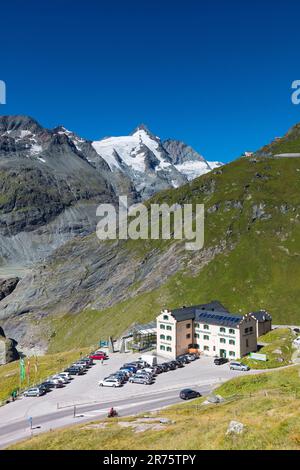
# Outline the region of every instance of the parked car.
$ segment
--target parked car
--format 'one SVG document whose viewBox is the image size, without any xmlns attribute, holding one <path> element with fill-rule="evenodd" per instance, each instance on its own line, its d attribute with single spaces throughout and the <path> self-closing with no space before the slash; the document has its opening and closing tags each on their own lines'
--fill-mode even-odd
<svg viewBox="0 0 300 470">
<path fill-rule="evenodd" d="M 95 360 L 107 360 L 108 358 L 106 354 L 105 353 L 101 353 L 101 354 L 96 353 L 91 355 L 90 354 L 89 358 Z"/>
<path fill-rule="evenodd" d="M 57 375 L 55 375 L 51 377 L 52 380 L 56 380 L 63 384 L 65 384 L 69 383 L 69 380 L 64 377 Z"/>
<path fill-rule="evenodd" d="M 50 380 L 47 380 L 48 383 L 53 385 L 52 389 L 53 388 L 62 388 L 64 387 L 64 383 L 60 380 L 52 378 L 48 379 Z"/>
<path fill-rule="evenodd" d="M 186 355 L 181 355 L 177 357 L 176 360 L 177 360 L 184 363 L 184 364 L 188 364 L 190 361 Z"/>
<path fill-rule="evenodd" d="M 115 387 L 121 387 L 122 385 L 121 381 L 116 378 L 109 378 L 111 377 L 104 379 L 100 381 L 99 382 L 99 386 L 104 386 L 117 388 Z"/>
<path fill-rule="evenodd" d="M 231 362 L 230 364 L 230 368 L 231 370 L 248 371 L 250 370 L 250 367 L 242 363 L 236 362 Z"/>
<path fill-rule="evenodd" d="M 156 373 L 163 373 L 164 371 L 164 367 L 163 369 L 162 365 L 157 365 L 156 367 L 155 365 Z"/>
<path fill-rule="evenodd" d="M 179 395 L 181 399 L 186 400 L 187 400 L 200 397 L 201 395 L 200 393 L 194 390 L 190 389 L 183 389 L 182 391 L 181 389 L 180 395 Z"/>
<path fill-rule="evenodd" d="M 184 366 L 184 365 L 183 361 L 175 360 L 176 361 L 172 361 L 176 363 L 177 368 L 183 368 Z"/>
<path fill-rule="evenodd" d="M 43 382 L 39 385 L 37 386 L 40 388 L 44 389 L 46 394 L 48 392 L 53 388 L 54 388 L 52 384 L 50 384 L 46 381 L 44 382 Z"/>
<path fill-rule="evenodd" d="M 127 363 L 123 364 L 122 368 L 123 367 L 133 367 L 137 369 L 139 368 L 143 368 L 138 364 L 140 363 L 134 362 L 130 362 L 132 363 Z"/>
<path fill-rule="evenodd" d="M 76 367 L 72 366 L 68 368 L 63 372 L 67 372 L 71 375 L 83 375 L 84 372 L 83 369 Z"/>
<path fill-rule="evenodd" d="M 140 360 L 136 360 L 138 361 L 133 361 L 130 363 L 138 368 L 140 368 L 140 369 L 145 367 L 150 365 L 148 364 L 144 361 Z"/>
<path fill-rule="evenodd" d="M 195 360 L 199 358 L 198 357 L 196 354 L 192 353 L 188 353 L 184 356 L 191 362 Z"/>
<path fill-rule="evenodd" d="M 68 380 L 70 381 L 72 380 L 71 375 L 67 372 L 62 372 L 57 375 L 63 377 L 64 377 Z"/>
<path fill-rule="evenodd" d="M 127 369 L 120 369 L 119 371 L 124 373 L 126 374 L 128 378 L 132 376 L 133 374 L 133 372 L 131 370 Z"/>
<path fill-rule="evenodd" d="M 139 369 L 143 371 L 144 371 L 153 375 L 155 375 L 155 367 L 146 367 L 142 369 Z"/>
<path fill-rule="evenodd" d="M 132 383 L 136 383 L 140 384 L 149 385 L 153 383 L 153 379 L 152 378 L 142 374 L 137 374 L 130 377 L 129 382 Z"/>
<path fill-rule="evenodd" d="M 177 369 L 177 365 L 174 361 L 170 361 L 169 363 L 168 361 L 168 366 L 169 370 L 175 370 Z"/>
<path fill-rule="evenodd" d="M 152 365 L 151 364 L 144 360 L 140 358 L 141 359 L 139 359 L 136 361 L 135 361 L 139 366 L 141 368 L 148 366 Z"/>
<path fill-rule="evenodd" d="M 45 381 L 44 382 L 40 384 L 40 387 L 44 388 L 46 392 L 49 391 L 54 388 L 60 388 L 63 386 L 57 387 L 57 383 L 52 382 L 54 381 L 47 380 Z"/>
<path fill-rule="evenodd" d="M 135 375 L 139 375 L 147 377 L 152 379 L 153 378 L 153 374 L 151 372 L 147 372 L 143 369 L 139 369 L 141 370 L 138 370 L 136 374 L 132 374 Z"/>
<path fill-rule="evenodd" d="M 33 387 L 35 388 L 31 388 L 25 391 L 23 394 L 26 397 L 38 397 L 44 395 L 46 392 L 44 388 L 40 387 Z"/>
<path fill-rule="evenodd" d="M 137 369 L 137 368 L 133 366 L 129 366 L 127 367 L 123 366 L 119 369 L 122 370 L 126 370 L 131 372 L 132 373 L 136 373 Z"/>
<path fill-rule="evenodd" d="M 83 359 L 78 361 L 77 362 L 76 364 L 82 365 L 86 368 L 91 368 L 91 366 L 90 362 L 87 361 Z"/>
<path fill-rule="evenodd" d="M 162 362 L 162 366 L 165 368 L 165 372 L 172 370 L 171 369 L 169 363 L 170 362 L 164 362 L 163 364 Z"/>
<path fill-rule="evenodd" d="M 85 358 L 81 358 L 79 362 L 80 362 L 84 361 L 87 365 L 92 366 L 95 364 L 93 361 L 94 360 L 89 357 L 83 357 Z"/>
<path fill-rule="evenodd" d="M 226 363 L 228 363 L 228 359 L 224 357 L 218 357 L 214 359 L 214 364 L 217 365 L 222 365 Z"/>
<path fill-rule="evenodd" d="M 112 374 L 105 378 L 104 380 L 111 379 L 116 379 L 123 384 L 128 380 L 126 376 L 118 374 L 119 373 L 115 373 L 113 374 Z"/>
<path fill-rule="evenodd" d="M 77 362 L 75 363 L 73 363 L 72 366 L 75 367 L 73 366 L 80 368 L 85 371 L 87 370 L 87 367 L 85 363 L 81 363 Z"/>
<path fill-rule="evenodd" d="M 125 378 L 125 380 L 129 380 L 128 379 L 130 375 L 129 376 L 128 371 L 123 370 L 119 370 L 114 373 L 115 374 L 120 375 L 120 376 Z"/>
<path fill-rule="evenodd" d="M 129 369 L 134 371 L 138 369 L 137 365 L 134 365 L 130 363 L 131 364 L 123 364 L 122 368 L 124 368 Z"/>
</svg>

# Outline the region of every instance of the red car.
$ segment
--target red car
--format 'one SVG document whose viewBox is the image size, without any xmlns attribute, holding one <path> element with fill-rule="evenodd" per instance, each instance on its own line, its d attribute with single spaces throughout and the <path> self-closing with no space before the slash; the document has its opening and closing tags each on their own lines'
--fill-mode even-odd
<svg viewBox="0 0 300 470">
<path fill-rule="evenodd" d="M 104 360 L 108 359 L 107 355 L 104 353 L 96 353 L 89 356 L 89 357 L 94 360 Z"/>
</svg>

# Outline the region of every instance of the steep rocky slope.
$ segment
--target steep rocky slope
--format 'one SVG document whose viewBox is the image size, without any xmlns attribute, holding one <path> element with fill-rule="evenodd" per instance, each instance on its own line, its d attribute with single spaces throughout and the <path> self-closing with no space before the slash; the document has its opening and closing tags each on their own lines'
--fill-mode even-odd
<svg viewBox="0 0 300 470">
<path fill-rule="evenodd" d="M 61 126 L 51 130 L 45 129 L 34 119 L 24 116 L 1 116 L 0 121 L 0 266 L 8 264 L 18 269 L 44 260 L 56 249 L 76 236 L 84 236 L 95 231 L 97 221 L 96 209 L 100 202 L 111 202 L 117 204 L 117 196 L 126 194 L 132 203 L 153 195 L 160 190 L 182 185 L 187 181 L 185 174 L 181 173 L 172 162 L 172 156 L 176 149 L 176 145 L 169 154 L 158 137 L 154 137 L 144 126 L 140 126 L 131 136 L 111 138 L 92 143 Z M 184 159 L 189 159 L 189 154 L 194 162 L 196 152 L 189 147 Z"/>
</svg>

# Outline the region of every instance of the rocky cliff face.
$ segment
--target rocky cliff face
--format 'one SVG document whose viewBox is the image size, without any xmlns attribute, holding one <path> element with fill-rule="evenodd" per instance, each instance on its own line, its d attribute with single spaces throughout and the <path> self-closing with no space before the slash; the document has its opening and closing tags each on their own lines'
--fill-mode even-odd
<svg viewBox="0 0 300 470">
<path fill-rule="evenodd" d="M 27 266 L 45 259 L 55 250 L 71 239 L 77 236 L 84 236 L 95 231 L 97 221 L 96 209 L 99 204 L 109 202 L 117 204 L 117 196 L 126 194 L 131 202 L 136 202 L 151 196 L 160 190 L 179 186 L 187 182 L 188 178 L 173 165 L 175 145 L 169 153 L 159 138 L 154 136 L 143 126 L 137 128 L 131 136 L 111 138 L 95 142 L 91 142 L 78 136 L 61 126 L 51 130 L 45 129 L 34 119 L 24 116 L 1 116 L 0 121 L 0 265 Z M 195 153 L 190 149 L 191 158 L 195 159 Z M 188 151 L 184 158 L 188 161 Z"/>
</svg>

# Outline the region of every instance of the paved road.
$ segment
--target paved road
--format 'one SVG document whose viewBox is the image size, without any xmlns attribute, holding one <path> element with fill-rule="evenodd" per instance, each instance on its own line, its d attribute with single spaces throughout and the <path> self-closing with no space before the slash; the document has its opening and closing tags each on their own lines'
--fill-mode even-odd
<svg viewBox="0 0 300 470">
<path fill-rule="evenodd" d="M 178 397 L 180 390 L 185 387 L 193 387 L 203 394 L 207 394 L 217 385 L 231 378 L 245 373 L 230 370 L 227 364 L 220 366 L 214 366 L 212 358 L 204 357 L 187 365 L 183 368 L 158 375 L 154 384 L 150 386 L 126 383 L 123 387 L 115 389 L 98 387 L 98 381 L 119 368 L 124 362 L 128 362 L 137 358 L 138 354 L 115 354 L 103 365 L 97 363 L 85 375 L 74 378 L 71 383 L 62 389 L 54 390 L 41 397 L 25 397 L 0 408 L 0 448 L 12 443 L 38 433 L 80 422 L 90 421 L 105 416 L 109 408 L 113 406 L 124 416 L 161 408 L 181 401 Z M 30 430 L 29 417 L 33 418 L 33 430 Z M 76 406 L 76 415 L 74 418 L 74 406 Z"/>
</svg>

